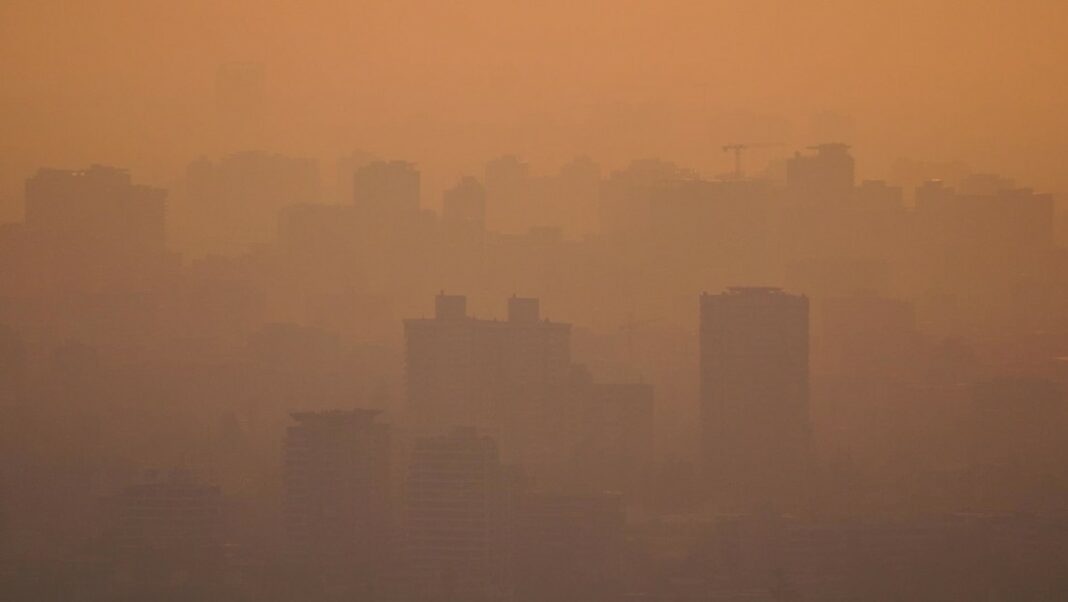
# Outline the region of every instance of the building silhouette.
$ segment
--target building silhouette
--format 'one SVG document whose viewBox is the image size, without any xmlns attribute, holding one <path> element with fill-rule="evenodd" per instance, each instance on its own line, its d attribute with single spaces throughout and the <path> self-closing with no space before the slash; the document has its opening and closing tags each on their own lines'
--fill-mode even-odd
<svg viewBox="0 0 1068 602">
<path fill-rule="evenodd" d="M 290 553 L 295 562 L 343 587 L 356 589 L 365 593 L 381 586 L 389 557 L 390 529 L 390 442 L 388 426 L 374 422 L 379 411 L 361 409 L 346 411 L 301 412 L 290 414 L 297 424 L 287 427 L 284 451 L 285 521 Z"/>
<path fill-rule="evenodd" d="M 700 297 L 699 361 L 701 430 L 705 469 L 714 494 L 727 505 L 758 506 L 790 505 L 795 500 L 809 450 L 809 306 L 807 297 L 791 295 L 777 288 L 737 287 L 716 295 L 704 294 Z"/>
<path fill-rule="evenodd" d="M 611 492 L 579 495 L 565 495 L 539 492 L 524 495 L 516 513 L 515 546 L 515 572 L 517 600 L 610 600 L 619 595 L 622 584 L 625 516 L 623 498 L 620 494 Z"/>
<path fill-rule="evenodd" d="M 316 202 L 322 193 L 317 164 L 313 160 L 263 152 L 251 151 L 232 154 L 215 161 L 200 158 L 187 167 L 184 185 L 184 201 L 177 216 L 178 234 L 193 252 L 207 254 L 236 255 L 248 252 L 254 247 L 270 242 L 276 236 L 279 211 L 290 205 Z"/>
<path fill-rule="evenodd" d="M 222 499 L 219 487 L 198 483 L 187 472 L 174 470 L 163 475 L 152 471 L 143 482 L 127 487 L 120 495 L 120 519 L 118 537 L 121 548 L 140 553 L 151 550 L 203 551 L 221 545 L 220 536 Z"/>
<path fill-rule="evenodd" d="M 388 224 L 406 220 L 414 220 L 419 211 L 420 203 L 420 174 L 413 163 L 402 161 L 373 161 L 362 166 L 354 171 L 352 201 L 363 219 L 374 224 Z"/>
<path fill-rule="evenodd" d="M 573 477 L 573 488 L 588 493 L 611 491 L 623 493 L 631 500 L 639 499 L 647 492 L 648 478 L 654 457 L 654 393 L 652 385 L 641 383 L 606 383 L 580 382 L 575 384 L 573 408 L 567 413 L 569 424 L 560 425 L 560 429 L 575 429 L 575 441 L 571 455 L 568 459 Z"/>
<path fill-rule="evenodd" d="M 826 143 L 812 147 L 816 154 L 797 154 L 787 162 L 787 187 L 799 200 L 821 202 L 845 199 L 851 193 L 855 180 L 855 161 L 849 153 L 849 146 L 841 143 Z"/>
<path fill-rule="evenodd" d="M 453 187 L 445 191 L 443 195 L 443 206 L 442 219 L 447 227 L 458 228 L 472 228 L 477 231 L 485 228 L 486 196 L 485 189 L 479 181 L 472 177 L 464 177 Z"/>
<path fill-rule="evenodd" d="M 186 471 L 172 470 L 166 473 L 150 471 L 142 481 L 126 488 L 117 496 L 116 519 L 114 524 L 116 569 L 129 575 L 129 583 L 118 587 L 146 591 L 156 590 L 179 580 L 200 584 L 217 581 L 223 572 L 225 563 L 224 516 L 224 499 L 219 487 L 197 481 Z"/>
<path fill-rule="evenodd" d="M 404 584 L 409 600 L 471 601 L 512 600 L 512 585 L 509 540 L 509 526 L 515 486 L 502 464 L 496 442 L 491 437 L 479 434 L 475 429 L 458 428 L 447 434 L 417 437 L 411 446 L 405 490 Z"/>
<path fill-rule="evenodd" d="M 508 319 L 504 321 L 477 319 L 466 314 L 466 296 L 442 294 L 436 297 L 434 319 L 405 319 L 407 396 L 412 419 L 419 423 L 434 425 L 474 425 L 500 433 L 507 458 L 522 451 L 548 409 L 547 404 L 566 387 L 570 366 L 570 324 L 540 320 L 538 299 L 513 297 L 508 301 Z"/>
<path fill-rule="evenodd" d="M 165 205 L 166 190 L 133 184 L 128 170 L 98 165 L 83 170 L 41 169 L 25 183 L 25 240 L 28 259 L 37 266 L 41 277 L 51 280 L 52 290 L 68 293 L 125 292 L 150 290 L 166 262 Z"/>
<path fill-rule="evenodd" d="M 531 175 L 529 164 L 514 155 L 506 155 L 489 161 L 485 166 L 485 182 L 487 201 L 487 222 L 493 230 L 511 234 L 520 233 L 530 226 L 532 210 L 535 199 L 534 180 Z"/>
</svg>

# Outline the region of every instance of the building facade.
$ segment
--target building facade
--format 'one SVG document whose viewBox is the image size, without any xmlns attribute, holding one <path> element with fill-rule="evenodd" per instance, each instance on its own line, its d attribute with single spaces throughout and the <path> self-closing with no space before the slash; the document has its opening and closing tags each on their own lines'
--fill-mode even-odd
<svg viewBox="0 0 1068 602">
<path fill-rule="evenodd" d="M 809 306 L 807 297 L 791 295 L 778 288 L 732 288 L 718 295 L 703 294 L 700 299 L 700 385 L 702 438 L 705 469 L 714 494 L 729 505 L 785 505 L 797 494 L 809 452 Z"/>
</svg>

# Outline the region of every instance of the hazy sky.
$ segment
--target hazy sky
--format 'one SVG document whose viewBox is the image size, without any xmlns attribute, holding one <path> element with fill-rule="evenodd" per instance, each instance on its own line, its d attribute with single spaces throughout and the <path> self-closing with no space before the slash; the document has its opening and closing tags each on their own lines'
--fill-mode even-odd
<svg viewBox="0 0 1068 602">
<path fill-rule="evenodd" d="M 336 155 L 355 149 L 418 161 L 427 173 L 430 188 L 463 172 L 480 172 L 485 157 L 514 150 L 545 170 L 585 152 L 613 167 L 632 157 L 662 155 L 712 173 L 727 170 L 731 160 L 719 150 L 725 142 L 782 142 L 785 148 L 752 152 L 754 164 L 833 134 L 855 144 L 861 176 L 884 176 L 895 157 L 965 161 L 978 170 L 996 170 L 1043 189 L 1068 192 L 1068 79 L 1066 75 L 1068 2 L 945 0 L 863 2 L 855 0 L 594 2 L 208 1 L 107 0 L 93 1 L 3 0 L 0 4 L 0 218 L 17 218 L 23 178 L 39 165 L 74 167 L 97 161 L 132 167 L 138 180 L 166 185 L 191 158 L 224 150 L 214 88 L 218 65 L 236 61 L 261 62 L 267 73 L 263 144 L 267 149 L 322 158 L 327 181 Z"/>
</svg>

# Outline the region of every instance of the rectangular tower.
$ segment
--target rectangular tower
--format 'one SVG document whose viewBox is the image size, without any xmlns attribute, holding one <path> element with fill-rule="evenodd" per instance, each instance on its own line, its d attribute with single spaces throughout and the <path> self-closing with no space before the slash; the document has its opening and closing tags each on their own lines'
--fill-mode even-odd
<svg viewBox="0 0 1068 602">
<path fill-rule="evenodd" d="M 285 446 L 285 518 L 291 553 L 296 561 L 317 572 L 335 576 L 363 592 L 381 582 L 390 537 L 389 484 L 390 449 L 387 425 L 374 423 L 378 410 L 303 412 L 291 414 L 297 423 L 287 428 Z"/>
<path fill-rule="evenodd" d="M 410 454 L 406 484 L 405 571 L 408 599 L 475 602 L 511 600 L 511 584 L 507 526 L 510 508 L 509 481 L 501 465 L 496 441 L 471 429 L 456 429 L 449 434 L 419 437 L 414 441 Z"/>
<path fill-rule="evenodd" d="M 364 219 L 376 224 L 390 223 L 397 220 L 410 219 L 419 212 L 420 202 L 420 173 L 414 164 L 402 161 L 375 161 L 361 167 L 354 172 L 353 181 L 353 202 L 363 215 Z"/>
<path fill-rule="evenodd" d="M 540 319 L 538 299 L 513 297 L 508 302 L 508 321 L 484 320 L 467 316 L 465 297 L 443 293 L 437 296 L 434 319 L 405 319 L 407 396 L 412 419 L 419 424 L 433 426 L 474 426 L 502 433 L 502 446 L 507 452 L 523 447 L 522 439 L 544 414 L 548 402 L 560 397 L 570 370 L 570 324 Z"/>
<path fill-rule="evenodd" d="M 788 294 L 779 288 L 729 288 L 719 295 L 703 294 L 700 299 L 700 386 L 702 439 L 705 469 L 716 497 L 729 505 L 748 507 L 790 505 L 790 498 L 797 496 L 807 461 L 810 435 L 809 413 L 809 306 L 807 297 Z"/>
</svg>

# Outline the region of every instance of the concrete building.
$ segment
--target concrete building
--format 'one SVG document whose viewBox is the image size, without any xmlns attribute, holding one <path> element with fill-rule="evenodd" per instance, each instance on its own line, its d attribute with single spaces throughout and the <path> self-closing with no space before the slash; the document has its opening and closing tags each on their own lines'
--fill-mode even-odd
<svg viewBox="0 0 1068 602">
<path fill-rule="evenodd" d="M 508 529 L 512 498 L 509 478 L 501 463 L 496 441 L 471 429 L 457 429 L 448 434 L 418 437 L 412 442 L 405 491 L 404 583 L 409 600 L 475 601 L 496 601 L 513 599 Z"/>
<path fill-rule="evenodd" d="M 523 496 L 517 513 L 515 570 L 518 600 L 617 600 L 622 586 L 622 567 L 625 519 L 622 497 L 615 493 L 564 495 L 533 493 Z"/>
<path fill-rule="evenodd" d="M 360 410 L 346 411 L 303 412 L 291 414 L 297 424 L 288 427 L 284 447 L 285 519 L 290 551 L 295 561 L 343 580 L 351 587 L 373 588 L 380 583 L 389 555 L 391 517 L 390 510 L 390 442 L 388 426 L 374 422 L 378 410 Z"/>
<path fill-rule="evenodd" d="M 789 505 L 798 492 L 809 451 L 809 306 L 807 297 L 791 295 L 777 288 L 731 288 L 719 295 L 702 294 L 700 298 L 700 390 L 702 438 L 705 468 L 716 496 L 727 505 Z"/>
<path fill-rule="evenodd" d="M 317 164 L 314 160 L 260 152 L 239 152 L 214 161 L 200 159 L 188 165 L 184 185 L 184 199 L 176 216 L 176 233 L 188 250 L 198 254 L 236 255 L 250 251 L 254 246 L 269 243 L 277 233 L 278 213 L 286 206 L 319 201 L 321 188 Z"/>
<path fill-rule="evenodd" d="M 420 205 L 420 174 L 413 163 L 402 161 L 373 161 L 355 170 L 353 177 L 353 192 L 352 201 L 364 219 L 374 223 L 387 223 L 405 218 L 412 219 L 418 214 Z"/>
<path fill-rule="evenodd" d="M 648 491 L 649 481 L 654 455 L 654 394 L 652 385 L 637 383 L 589 383 L 576 383 L 572 423 L 561 427 L 575 430 L 575 444 L 568 462 L 572 479 L 571 488 L 586 492 L 614 491 L 626 494 L 630 502 Z"/>
<path fill-rule="evenodd" d="M 443 193 L 443 205 L 442 218 L 447 227 L 454 229 L 480 231 L 485 228 L 486 200 L 486 190 L 478 180 L 472 177 L 464 177 L 454 186 Z"/>
<path fill-rule="evenodd" d="M 150 472 L 144 481 L 126 488 L 118 497 L 118 519 L 116 533 L 120 561 L 138 566 L 160 562 L 174 569 L 196 567 L 216 568 L 222 556 L 223 502 L 222 495 L 218 487 L 197 482 L 187 472 L 172 471 L 165 474 Z"/>
<path fill-rule="evenodd" d="M 152 286 L 166 260 L 165 205 L 166 190 L 133 184 L 128 170 L 97 165 L 84 170 L 41 169 L 25 183 L 25 242 L 28 262 L 49 279 L 52 287 L 64 292 L 122 292 L 146 290 Z"/>
<path fill-rule="evenodd" d="M 804 155 L 798 153 L 787 162 L 787 188 L 797 200 L 823 203 L 847 199 L 851 196 L 855 181 L 855 161 L 849 153 L 849 146 L 841 143 L 828 143 L 810 147 L 816 153 Z"/>
<path fill-rule="evenodd" d="M 507 321 L 477 319 L 467 315 L 465 296 L 442 294 L 437 295 L 434 319 L 405 319 L 407 395 L 411 417 L 415 423 L 432 426 L 467 425 L 491 429 L 500 434 L 502 446 L 508 457 L 524 448 L 524 442 L 547 416 L 553 401 L 561 402 L 570 367 L 570 324 L 540 320 L 538 299 L 513 297 L 509 300 Z"/>
</svg>

